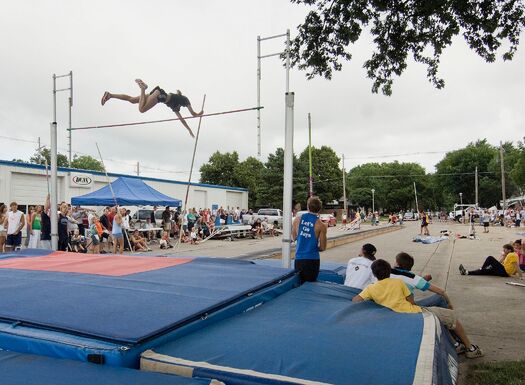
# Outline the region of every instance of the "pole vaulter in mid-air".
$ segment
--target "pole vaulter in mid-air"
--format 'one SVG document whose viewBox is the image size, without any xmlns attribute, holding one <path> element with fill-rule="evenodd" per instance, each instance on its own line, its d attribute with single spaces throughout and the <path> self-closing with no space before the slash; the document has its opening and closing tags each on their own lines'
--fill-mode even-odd
<svg viewBox="0 0 525 385">
<path fill-rule="evenodd" d="M 138 104 L 139 111 L 143 113 L 149 110 L 158 103 L 163 103 L 170 107 L 193 138 L 195 137 L 191 129 L 183 117 L 180 113 L 180 107 L 186 107 L 194 118 L 202 115 L 204 111 L 196 112 L 194 111 L 188 98 L 182 94 L 180 90 L 177 90 L 177 93 L 166 93 L 164 90 L 157 86 L 148 94 L 145 92 L 148 87 L 141 79 L 135 79 L 140 89 L 140 96 L 132 96 L 124 94 L 114 94 L 107 91 L 104 94 L 100 103 L 103 105 L 110 99 L 117 99 L 127 101 L 133 104 Z"/>
</svg>

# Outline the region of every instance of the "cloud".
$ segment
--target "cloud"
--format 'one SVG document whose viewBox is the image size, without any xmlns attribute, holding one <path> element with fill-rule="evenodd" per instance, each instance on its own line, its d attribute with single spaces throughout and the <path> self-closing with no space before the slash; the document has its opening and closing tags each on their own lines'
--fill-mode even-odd
<svg viewBox="0 0 525 385">
<path fill-rule="evenodd" d="M 142 115 L 135 105 L 113 100 L 103 107 L 99 104 L 104 90 L 133 94 L 139 93 L 133 79 L 141 77 L 152 87 L 159 85 L 172 92 L 180 88 L 198 109 L 206 93 L 206 111 L 211 112 L 256 106 L 256 37 L 292 31 L 304 18 L 307 9 L 282 0 L 213 2 L 207 1 L 180 2 L 162 1 L 39 1 L 4 3 L 0 26 L 3 56 L 0 66 L 3 76 L 0 100 L 0 141 L 4 158 L 29 158 L 36 146 L 30 143 L 9 140 L 4 137 L 49 141 L 49 123 L 52 119 L 51 75 L 74 71 L 74 95 L 73 124 L 77 126 L 169 118 L 174 114 L 162 104 Z M 486 137 L 491 142 L 522 139 L 525 113 L 520 104 L 524 81 L 521 75 L 525 54 L 520 49 L 513 62 L 486 64 L 465 46 L 460 38 L 444 55 L 440 69 L 447 83 L 445 90 L 436 90 L 427 82 L 424 67 L 411 63 L 405 74 L 395 82 L 393 97 L 370 94 L 371 85 L 361 65 L 372 49 L 367 38 L 352 47 L 353 58 L 331 82 L 324 79 L 305 80 L 304 72 L 291 71 L 291 90 L 295 92 L 295 151 L 300 152 L 307 144 L 307 113 L 312 113 L 314 146 L 328 145 L 347 156 L 347 168 L 368 161 L 418 161 L 431 171 L 442 154 L 424 154 L 372 159 L 371 156 L 442 151 L 463 147 L 470 141 Z M 152 125 L 73 132 L 73 150 L 97 156 L 95 143 L 99 144 L 110 171 L 132 173 L 138 160 L 145 175 L 187 179 L 194 143 L 179 122 Z M 215 151 L 238 151 L 242 159 L 257 152 L 256 112 L 204 118 L 196 159 L 196 170 Z M 285 71 L 276 57 L 263 60 L 262 101 L 262 141 L 264 157 L 276 147 L 284 145 L 284 97 Z M 58 97 L 59 147 L 67 148 L 67 95 L 60 93 Z M 263 52 L 270 53 L 281 50 L 284 42 L 268 41 L 263 44 Z M 188 122 L 195 129 L 197 120 Z M 170 175 L 166 170 L 179 171 Z"/>
</svg>

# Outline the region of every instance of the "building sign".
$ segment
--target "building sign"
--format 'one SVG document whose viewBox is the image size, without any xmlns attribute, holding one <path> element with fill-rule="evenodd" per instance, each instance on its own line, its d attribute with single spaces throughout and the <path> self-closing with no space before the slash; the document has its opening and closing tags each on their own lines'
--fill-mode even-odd
<svg viewBox="0 0 525 385">
<path fill-rule="evenodd" d="M 83 188 L 91 188 L 93 184 L 93 180 L 92 176 L 85 174 L 79 174 L 74 173 L 70 174 L 70 187 Z"/>
</svg>

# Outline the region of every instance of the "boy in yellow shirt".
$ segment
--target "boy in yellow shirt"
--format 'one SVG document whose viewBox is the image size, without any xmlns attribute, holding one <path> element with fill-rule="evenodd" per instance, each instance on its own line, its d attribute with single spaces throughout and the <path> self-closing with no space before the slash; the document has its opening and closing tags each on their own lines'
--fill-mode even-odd
<svg viewBox="0 0 525 385">
<path fill-rule="evenodd" d="M 387 307 L 396 312 L 403 313 L 420 313 L 424 311 L 434 314 L 449 330 L 453 330 L 465 346 L 461 346 L 459 353 L 465 352 L 468 359 L 481 357 L 485 354 L 478 346 L 471 344 L 462 325 L 456 316 L 454 310 L 435 307 L 422 308 L 415 304 L 413 296 L 403 281 L 399 279 L 390 278 L 391 268 L 390 264 L 386 260 L 378 259 L 372 263 L 371 268 L 374 275 L 378 281 L 366 287 L 360 294 L 355 296 L 352 300 L 354 302 L 361 302 L 365 300 L 371 300 L 380 305 Z"/>
<path fill-rule="evenodd" d="M 481 268 L 476 270 L 467 271 L 461 263 L 459 267 L 461 275 L 486 275 L 508 277 L 517 276 L 521 279 L 524 279 L 519 264 L 519 259 L 518 254 L 514 252 L 514 247 L 510 244 L 504 244 L 502 255 L 499 261 L 491 256 L 487 257 Z"/>
</svg>

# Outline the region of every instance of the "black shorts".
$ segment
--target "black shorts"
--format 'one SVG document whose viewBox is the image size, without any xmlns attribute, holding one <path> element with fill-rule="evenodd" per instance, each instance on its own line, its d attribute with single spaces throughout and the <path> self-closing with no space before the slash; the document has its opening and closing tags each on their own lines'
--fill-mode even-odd
<svg viewBox="0 0 525 385">
<path fill-rule="evenodd" d="M 320 266 L 320 260 L 316 259 L 317 260 L 310 260 L 304 259 L 297 260 L 296 258 L 295 263 L 295 270 L 299 272 L 301 281 L 301 283 L 308 282 L 315 282 L 319 274 Z"/>
<path fill-rule="evenodd" d="M 489 227 L 489 222 L 483 222 L 483 226 L 485 227 Z"/>
<path fill-rule="evenodd" d="M 166 105 L 171 108 L 174 112 L 178 112 L 180 111 L 180 107 L 186 107 L 190 105 L 189 99 L 183 95 L 170 93 L 169 96 L 169 100 L 167 100 Z"/>
<path fill-rule="evenodd" d="M 156 86 L 150 93 L 150 95 L 154 93 L 155 91 L 159 91 L 160 93 L 157 98 L 157 101 L 161 103 L 165 103 L 167 99 L 168 95 L 165 91 L 158 86 Z"/>
<path fill-rule="evenodd" d="M 17 247 L 21 246 L 22 240 L 22 233 L 20 232 L 17 233 L 19 234 L 11 234 L 7 235 L 6 242 L 5 241 L 6 246 L 13 247 Z"/>
</svg>

